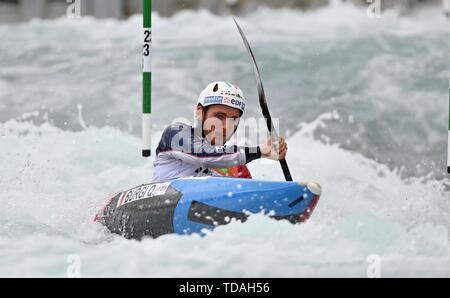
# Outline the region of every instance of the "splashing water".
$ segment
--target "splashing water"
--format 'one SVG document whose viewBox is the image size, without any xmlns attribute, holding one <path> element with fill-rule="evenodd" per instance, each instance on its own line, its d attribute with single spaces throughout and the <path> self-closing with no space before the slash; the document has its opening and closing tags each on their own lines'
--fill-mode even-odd
<svg viewBox="0 0 450 298">
<path fill-rule="evenodd" d="M 289 151 L 287 158 L 295 179 L 319 181 L 323 188 L 323 196 L 310 221 L 296 226 L 259 215 L 252 216 L 245 224 L 235 223 L 219 228 L 205 237 L 168 235 L 155 240 L 129 241 L 110 234 L 92 220 L 108 194 L 150 181 L 153 158 L 144 161 L 139 157 L 140 39 L 140 16 L 123 21 L 85 19 L 72 21 L 62 19 L 1 26 L 0 97 L 0 276 L 66 276 L 69 254 L 80 256 L 82 276 L 142 276 L 235 277 L 366 276 L 369 255 L 379 255 L 381 262 L 381 276 L 450 276 L 450 224 L 449 181 L 443 177 L 446 131 L 448 54 L 450 50 L 449 27 L 444 18 L 424 16 L 400 17 L 392 12 L 377 21 L 367 19 L 365 12 L 347 5 L 336 5 L 314 12 L 263 9 L 241 20 L 260 62 L 272 115 L 281 115 L 282 129 L 288 133 Z M 168 124 L 175 115 L 190 118 L 198 91 L 210 80 L 221 79 L 240 83 L 249 98 L 250 116 L 259 115 L 251 67 L 231 20 L 201 11 L 181 13 L 168 19 L 155 16 L 155 76 L 154 107 L 156 124 Z M 276 163 L 257 160 L 249 165 L 255 179 L 280 180 L 283 174 Z M 155 147 L 161 132 L 158 128 L 152 138 Z"/>
</svg>

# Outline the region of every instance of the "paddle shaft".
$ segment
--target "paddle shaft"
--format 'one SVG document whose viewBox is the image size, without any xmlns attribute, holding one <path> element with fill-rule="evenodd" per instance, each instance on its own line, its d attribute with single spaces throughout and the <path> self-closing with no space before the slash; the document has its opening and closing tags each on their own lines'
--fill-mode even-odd
<svg viewBox="0 0 450 298">
<path fill-rule="evenodd" d="M 258 87 L 259 101 L 263 116 L 265 118 L 268 130 L 271 136 L 277 140 L 274 141 L 278 141 L 278 135 L 272 124 L 272 118 L 269 111 L 262 81 L 260 73 L 255 57 L 248 41 L 243 31 L 238 23 L 236 19 L 234 19 L 236 25 L 238 29 L 243 40 L 245 46 L 250 56 L 252 63 L 256 80 Z M 287 162 L 284 158 L 280 162 L 286 181 L 293 181 Z"/>
</svg>

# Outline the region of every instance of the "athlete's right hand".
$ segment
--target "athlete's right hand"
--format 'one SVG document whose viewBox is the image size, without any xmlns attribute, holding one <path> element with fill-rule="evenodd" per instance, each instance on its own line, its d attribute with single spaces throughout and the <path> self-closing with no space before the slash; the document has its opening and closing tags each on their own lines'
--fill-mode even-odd
<svg viewBox="0 0 450 298">
<path fill-rule="evenodd" d="M 271 137 L 269 137 L 269 138 L 265 144 L 260 145 L 260 147 L 261 153 L 263 158 L 266 158 L 271 159 L 276 161 L 280 160 L 285 159 L 287 152 L 288 149 L 287 144 L 284 138 L 280 136 L 278 144 L 274 145 Z"/>
</svg>

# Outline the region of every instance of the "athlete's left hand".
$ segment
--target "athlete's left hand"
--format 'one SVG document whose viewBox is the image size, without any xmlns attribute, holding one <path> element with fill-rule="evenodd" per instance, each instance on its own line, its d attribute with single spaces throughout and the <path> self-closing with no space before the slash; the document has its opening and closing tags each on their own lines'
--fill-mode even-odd
<svg viewBox="0 0 450 298">
<path fill-rule="evenodd" d="M 284 137 L 280 137 L 278 143 L 274 144 L 271 137 L 267 140 L 266 144 L 260 145 L 260 149 L 262 154 L 262 157 L 274 160 L 280 160 L 285 159 L 287 152 L 288 149 L 286 141 Z"/>
<path fill-rule="evenodd" d="M 277 160 L 282 160 L 286 158 L 286 156 L 288 148 L 286 141 L 284 137 L 280 137 L 279 140 L 278 145 L 279 159 Z"/>
</svg>

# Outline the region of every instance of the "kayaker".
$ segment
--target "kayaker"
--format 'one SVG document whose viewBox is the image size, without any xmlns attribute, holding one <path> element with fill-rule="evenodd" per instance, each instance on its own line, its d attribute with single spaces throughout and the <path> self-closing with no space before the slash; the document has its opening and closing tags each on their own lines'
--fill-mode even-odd
<svg viewBox="0 0 450 298">
<path fill-rule="evenodd" d="M 238 86 L 223 82 L 212 82 L 200 94 L 196 108 L 196 124 L 192 126 L 182 123 L 175 123 L 166 128 L 162 136 L 156 151 L 157 156 L 154 162 L 154 168 L 153 181 L 165 181 L 182 177 L 199 176 L 228 176 L 244 178 L 251 178 L 250 172 L 246 166 L 246 164 L 256 159 L 265 158 L 276 160 L 284 159 L 288 148 L 284 138 L 280 137 L 278 144 L 274 146 L 270 137 L 264 144 L 257 147 L 224 146 L 226 142 L 231 138 L 236 131 L 241 117 L 245 110 L 245 101 L 244 94 Z"/>
</svg>

